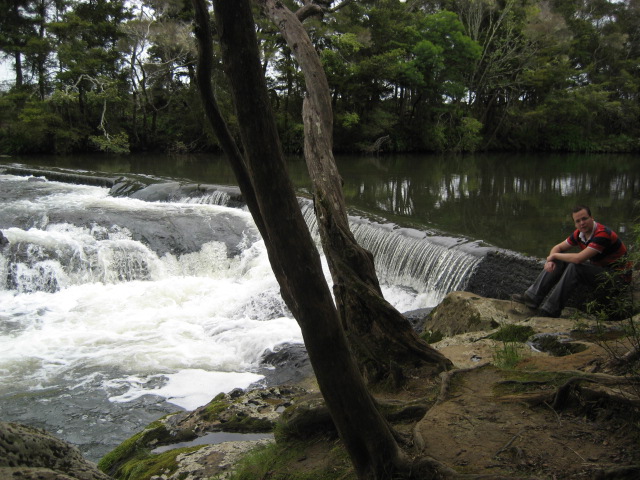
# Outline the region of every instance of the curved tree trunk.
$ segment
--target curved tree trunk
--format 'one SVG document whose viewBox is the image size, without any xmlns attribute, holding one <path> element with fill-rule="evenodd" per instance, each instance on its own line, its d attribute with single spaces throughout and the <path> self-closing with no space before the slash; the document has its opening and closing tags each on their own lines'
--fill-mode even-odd
<svg viewBox="0 0 640 480">
<path fill-rule="evenodd" d="M 244 154 L 240 153 L 219 113 L 211 88 L 211 33 L 205 0 L 192 0 L 196 11 L 196 33 L 199 44 L 198 81 L 207 115 L 232 164 L 241 188 L 266 244 L 270 261 L 285 300 L 299 324 L 319 386 L 336 426 L 360 479 L 387 479 L 397 472 L 410 472 L 409 462 L 398 447 L 391 429 L 376 407 L 348 347 L 329 288 L 325 280 L 319 256 L 301 213 L 293 187 L 287 173 L 259 59 L 252 15 L 249 0 L 214 0 L 217 25 L 223 52 L 223 62 L 232 86 L 234 102 L 240 126 Z"/>
<path fill-rule="evenodd" d="M 344 330 L 362 371 L 368 381 L 375 383 L 390 379 L 396 384 L 400 383 L 403 370 L 418 367 L 429 370 L 435 374 L 452 367 L 452 362 L 419 338 L 407 320 L 383 298 L 371 253 L 359 246 L 350 230 L 340 177 L 333 155 L 333 116 L 329 86 L 319 58 L 298 16 L 289 10 L 279 0 L 255 0 L 271 20 L 278 26 L 304 73 L 308 97 L 304 100 L 303 115 L 305 130 L 305 159 L 314 187 L 314 204 L 323 247 L 334 283 L 334 293 Z M 308 5 L 303 11 L 306 16 L 309 12 Z"/>
</svg>

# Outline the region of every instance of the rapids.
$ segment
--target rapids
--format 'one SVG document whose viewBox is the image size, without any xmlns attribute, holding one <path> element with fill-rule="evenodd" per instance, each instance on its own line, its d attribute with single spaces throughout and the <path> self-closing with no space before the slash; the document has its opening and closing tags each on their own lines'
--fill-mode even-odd
<svg viewBox="0 0 640 480">
<path fill-rule="evenodd" d="M 229 198 L 223 194 L 161 202 L 111 196 L 107 187 L 68 184 L 0 173 L 0 231 L 7 241 L 0 245 L 0 418 L 41 427 L 78 446 L 87 458 L 95 461 L 116 445 L 164 413 L 203 405 L 220 392 L 264 383 L 269 367 L 261 363 L 264 354 L 284 344 L 302 344 L 300 329 L 283 302 L 262 241 L 247 210 L 223 205 Z M 354 217 L 352 226 L 357 239 L 374 253 L 386 299 L 402 312 L 435 306 L 448 291 L 461 288 L 480 257 L 456 248 L 459 241 L 430 240 L 425 233 L 412 233 Z M 315 227 L 311 208 L 303 202 L 303 210 L 312 231 Z"/>
</svg>

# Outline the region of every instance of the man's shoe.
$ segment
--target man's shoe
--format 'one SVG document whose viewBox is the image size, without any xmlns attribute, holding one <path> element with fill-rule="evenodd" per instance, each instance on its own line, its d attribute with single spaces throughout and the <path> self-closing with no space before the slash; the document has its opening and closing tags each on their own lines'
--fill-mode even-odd
<svg viewBox="0 0 640 480">
<path fill-rule="evenodd" d="M 537 309 L 537 315 L 541 317 L 557 318 L 560 317 L 561 313 L 553 313 L 548 311 L 541 308 L 539 309 Z"/>
<path fill-rule="evenodd" d="M 512 300 L 517 302 L 523 304 L 532 309 L 536 309 L 538 305 L 537 303 L 536 303 L 529 297 L 525 294 L 513 294 L 511 297 Z"/>
</svg>

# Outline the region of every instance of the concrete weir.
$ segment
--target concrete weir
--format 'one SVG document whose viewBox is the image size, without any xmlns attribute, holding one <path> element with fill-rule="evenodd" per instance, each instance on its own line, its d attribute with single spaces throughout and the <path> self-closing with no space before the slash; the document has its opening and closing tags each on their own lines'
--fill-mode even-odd
<svg viewBox="0 0 640 480">
<path fill-rule="evenodd" d="M 405 228 L 353 213 L 349 218 L 352 230 L 358 242 L 373 253 L 378 273 L 382 281 L 423 292 L 435 292 L 435 299 L 439 301 L 450 291 L 459 290 L 469 291 L 485 297 L 504 299 L 515 293 L 524 291 L 533 281 L 541 268 L 540 259 L 524 256 L 512 251 L 497 248 L 464 238 L 447 236 L 438 232 Z M 112 177 L 90 172 L 60 169 L 44 169 L 15 164 L 0 167 L 0 172 L 13 175 L 43 177 L 52 181 L 99 186 L 110 188 L 110 195 L 135 198 L 152 202 L 202 203 L 238 207 L 245 206 L 238 187 L 203 184 L 189 184 L 141 175 L 116 176 Z M 312 233 L 318 235 L 311 201 L 301 197 L 300 202 L 303 214 Z"/>
</svg>

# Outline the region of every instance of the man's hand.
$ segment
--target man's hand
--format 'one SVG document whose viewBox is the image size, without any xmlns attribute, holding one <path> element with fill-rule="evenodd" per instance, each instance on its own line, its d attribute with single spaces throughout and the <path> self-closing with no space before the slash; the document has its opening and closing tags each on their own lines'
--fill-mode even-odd
<svg viewBox="0 0 640 480">
<path fill-rule="evenodd" d="M 554 260 L 552 259 L 547 258 L 547 260 L 543 267 L 545 271 L 549 273 L 553 272 L 556 267 L 556 264 Z"/>
</svg>

